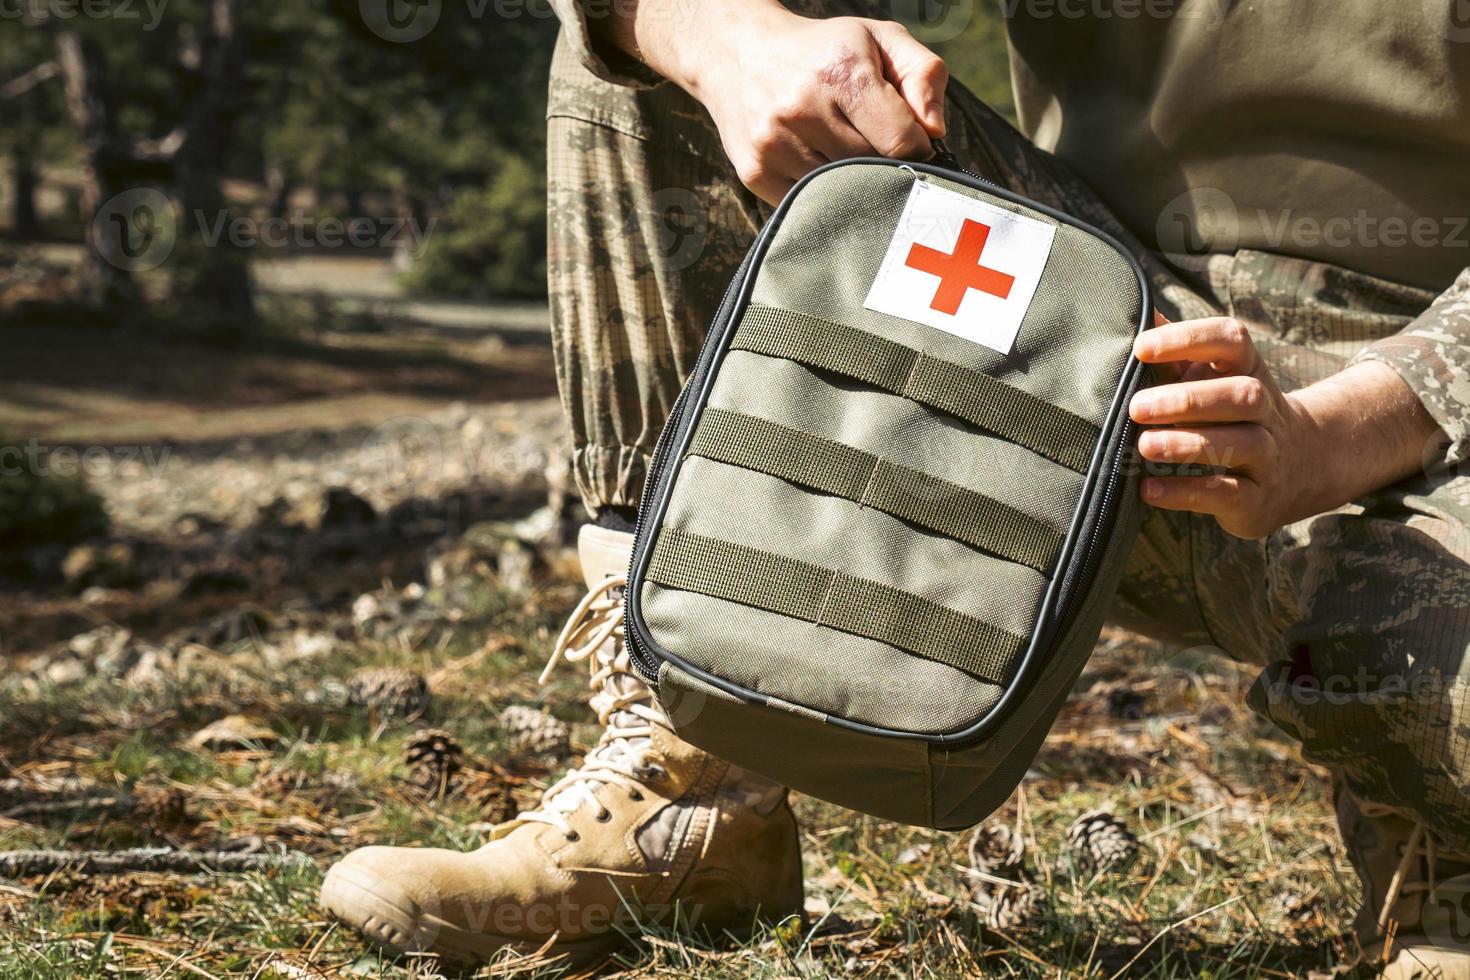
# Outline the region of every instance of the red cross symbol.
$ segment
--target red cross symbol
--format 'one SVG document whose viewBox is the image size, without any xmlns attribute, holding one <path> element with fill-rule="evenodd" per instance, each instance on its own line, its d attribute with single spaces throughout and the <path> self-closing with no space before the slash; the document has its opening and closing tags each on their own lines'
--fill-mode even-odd
<svg viewBox="0 0 1470 980">
<path fill-rule="evenodd" d="M 1015 281 L 1015 277 L 979 264 L 980 258 L 991 230 L 991 226 L 965 218 L 953 252 L 948 254 L 918 243 L 913 244 L 904 265 L 938 277 L 940 282 L 931 304 L 931 309 L 951 315 L 958 314 L 961 303 L 970 288 L 976 289 L 1006 299 Z"/>
</svg>

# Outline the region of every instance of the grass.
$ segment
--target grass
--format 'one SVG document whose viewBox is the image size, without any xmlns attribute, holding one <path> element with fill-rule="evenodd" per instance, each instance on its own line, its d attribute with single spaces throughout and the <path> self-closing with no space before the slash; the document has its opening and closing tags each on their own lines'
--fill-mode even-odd
<svg viewBox="0 0 1470 980">
<path fill-rule="evenodd" d="M 529 806 L 559 768 L 508 758 L 496 711 L 506 703 L 540 703 L 573 725 L 574 747 L 585 750 L 598 734 L 582 704 L 585 676 L 564 666 L 544 691 L 533 681 L 560 620 L 578 595 L 569 577 L 552 581 L 530 601 L 508 596 L 489 582 L 456 603 L 465 616 L 386 639 L 361 636 L 329 655 L 276 660 L 250 642 L 181 676 L 144 688 L 95 679 L 58 687 L 13 674 L 0 680 L 0 776 L 84 778 L 143 797 L 173 790 L 183 795 L 183 812 L 78 813 L 0 820 L 0 849 L 47 847 L 102 849 L 143 844 L 212 847 L 224 840 L 300 850 L 314 859 L 304 867 L 244 875 L 87 877 L 64 873 L 0 885 L 0 978 L 101 977 L 421 977 L 435 974 L 432 958 L 385 959 L 321 914 L 314 902 L 323 869 L 337 856 L 369 842 L 474 848 L 480 814 L 465 800 L 424 803 L 405 790 L 401 757 L 404 736 L 425 723 L 452 731 L 472 756 L 508 765 L 518 802 Z M 1348 951 L 1339 936 L 1357 901 L 1357 886 L 1337 841 L 1323 777 L 1300 764 L 1294 748 L 1239 704 L 1250 670 L 1194 651 L 1173 654 L 1128 634 L 1109 632 L 1022 789 L 994 818 L 1019 827 L 1030 843 L 1030 872 L 1046 896 L 1041 915 L 1007 935 L 984 929 L 966 894 L 966 836 L 895 826 L 802 797 L 796 802 L 803 830 L 810 922 L 786 923 L 736 943 L 652 931 L 600 969 L 607 974 L 711 977 L 1270 977 L 1328 973 Z M 358 666 L 408 665 L 429 675 L 436 695 L 428 717 L 412 724 L 385 722 L 321 695 Z M 1064 858 L 1066 829 L 1079 813 L 1110 806 L 1143 839 L 1140 857 L 1125 871 L 1091 875 Z M 190 732 L 235 711 L 255 716 L 279 736 L 271 745 L 206 753 L 184 746 Z M 337 788 L 270 795 L 251 787 L 271 767 L 300 769 Z M 565 976 L 573 972 L 566 963 L 507 959 L 483 970 L 485 976 Z"/>
</svg>

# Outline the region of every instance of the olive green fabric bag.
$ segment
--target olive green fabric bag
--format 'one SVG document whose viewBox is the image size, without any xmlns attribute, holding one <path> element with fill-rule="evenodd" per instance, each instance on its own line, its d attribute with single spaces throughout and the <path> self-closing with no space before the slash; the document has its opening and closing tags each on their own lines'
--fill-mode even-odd
<svg viewBox="0 0 1470 980">
<path fill-rule="evenodd" d="M 791 190 L 749 252 L 722 303 L 697 364 L 658 443 L 645 490 L 625 601 L 629 651 L 682 737 L 726 759 L 832 802 L 890 819 L 945 829 L 972 825 L 1003 803 L 1029 766 L 1094 644 L 1137 525 L 1135 434 L 1125 408 L 1146 374 L 1130 352 L 1135 335 L 1152 321 L 1152 302 L 1140 266 L 1119 244 L 1095 229 L 949 167 L 864 158 L 830 164 Z"/>
</svg>

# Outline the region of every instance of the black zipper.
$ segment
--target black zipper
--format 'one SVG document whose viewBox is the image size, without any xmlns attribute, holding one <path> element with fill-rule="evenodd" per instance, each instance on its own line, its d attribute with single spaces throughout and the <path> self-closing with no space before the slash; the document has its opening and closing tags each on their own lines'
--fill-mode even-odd
<svg viewBox="0 0 1470 980">
<path fill-rule="evenodd" d="M 695 368 L 677 396 L 651 453 L 634 528 L 635 546 L 630 554 L 627 582 L 632 582 L 638 557 L 636 543 L 642 536 L 647 518 L 649 500 L 663 468 L 663 460 L 671 434 L 680 424 L 687 393 L 708 366 L 712 349 L 721 335 L 733 311 L 729 309 L 732 296 L 749 271 L 749 265 L 759 243 L 759 238 L 752 245 L 725 289 L 712 322 L 695 361 Z M 625 630 L 625 640 L 633 664 L 648 683 L 657 683 L 658 660 L 643 650 L 634 630 Z M 631 605 L 626 591 L 624 597 L 625 623 L 631 618 Z"/>
</svg>

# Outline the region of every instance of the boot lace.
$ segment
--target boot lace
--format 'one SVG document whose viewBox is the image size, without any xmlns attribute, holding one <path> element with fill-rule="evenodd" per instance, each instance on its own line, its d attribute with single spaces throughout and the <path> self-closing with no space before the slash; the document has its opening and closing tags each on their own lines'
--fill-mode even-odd
<svg viewBox="0 0 1470 980">
<path fill-rule="evenodd" d="M 1433 895 L 1439 884 L 1437 863 L 1442 860 L 1456 864 L 1470 864 L 1470 854 L 1444 848 L 1427 829 L 1424 822 L 1406 811 L 1390 805 L 1357 799 L 1358 811 L 1367 819 L 1400 818 L 1409 817 L 1413 822 L 1413 828 L 1404 846 L 1403 853 L 1388 886 L 1377 924 L 1381 930 L 1388 930 L 1393 909 L 1399 898 L 1412 894 L 1426 893 Z M 1423 860 L 1424 876 L 1418 880 L 1408 880 L 1416 861 Z"/>
<path fill-rule="evenodd" d="M 670 726 L 667 718 L 653 702 L 652 691 L 634 671 L 626 645 L 622 593 L 626 585 L 626 576 L 609 576 L 594 586 L 574 610 L 560 634 L 539 681 L 545 683 L 559 662 L 588 661 L 591 672 L 592 704 L 604 732 L 596 747 L 586 755 L 581 766 L 571 770 L 544 793 L 539 809 L 520 813 L 517 820 L 544 823 L 558 828 L 570 841 L 579 837 L 566 818 L 588 803 L 598 806 L 597 819 L 608 820 L 611 814 L 598 800 L 596 792 L 605 785 L 624 789 L 632 799 L 642 799 L 642 784 L 660 771 L 658 766 L 648 763 L 653 725 Z"/>
</svg>

